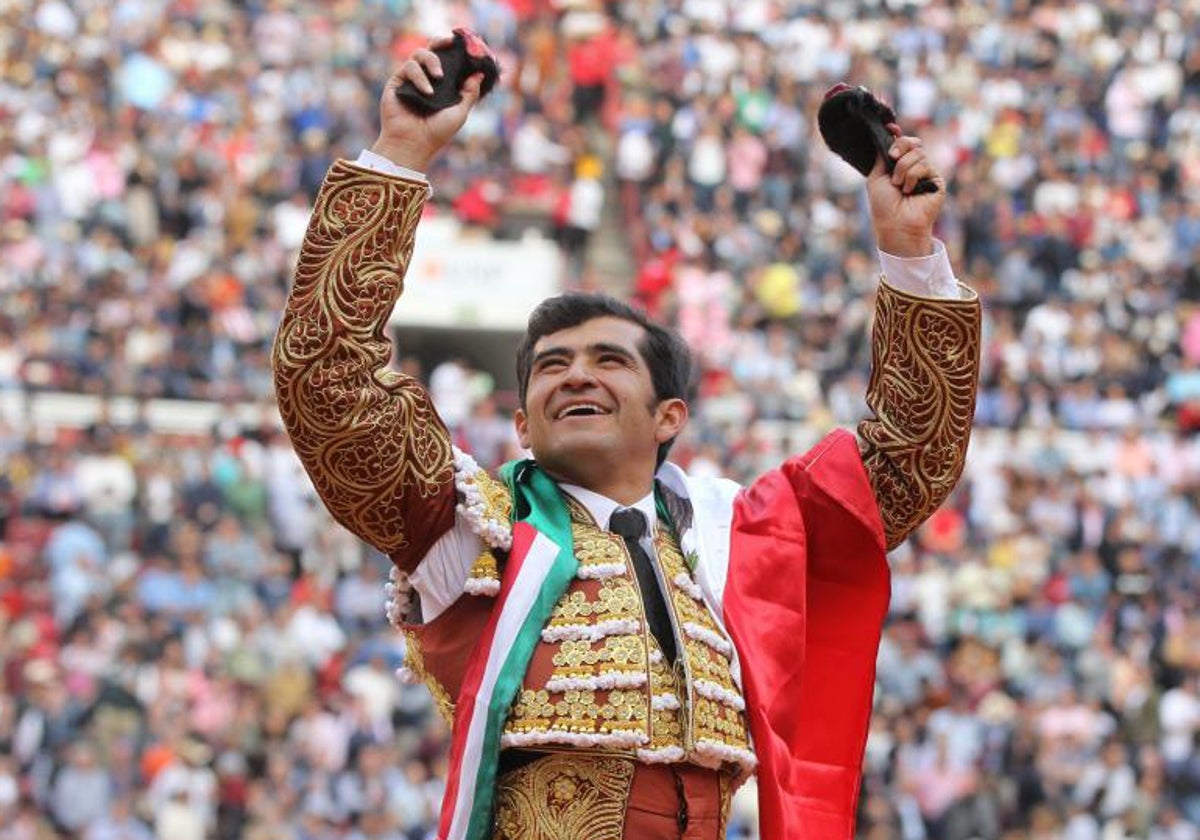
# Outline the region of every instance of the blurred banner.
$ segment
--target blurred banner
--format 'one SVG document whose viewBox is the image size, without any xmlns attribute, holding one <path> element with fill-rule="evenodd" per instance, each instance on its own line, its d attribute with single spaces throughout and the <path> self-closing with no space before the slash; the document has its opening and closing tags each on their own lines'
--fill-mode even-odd
<svg viewBox="0 0 1200 840">
<path fill-rule="evenodd" d="M 535 235 L 516 241 L 494 241 L 483 237 L 473 238 L 452 219 L 430 218 L 422 221 L 418 231 L 412 264 L 406 278 L 404 293 L 392 316 L 391 325 L 399 326 L 523 331 L 530 312 L 538 303 L 560 291 L 563 263 L 561 252 L 555 243 Z"/>
</svg>

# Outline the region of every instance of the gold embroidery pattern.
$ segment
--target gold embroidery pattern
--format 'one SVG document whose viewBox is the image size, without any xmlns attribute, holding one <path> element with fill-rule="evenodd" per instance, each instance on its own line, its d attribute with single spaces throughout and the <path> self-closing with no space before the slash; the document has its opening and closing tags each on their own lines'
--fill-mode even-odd
<svg viewBox="0 0 1200 840">
<path fill-rule="evenodd" d="M 510 522 L 512 518 L 512 498 L 508 487 L 504 482 L 493 477 L 485 470 L 478 470 L 473 477 L 473 481 L 483 498 L 485 508 L 489 518 L 504 522 Z"/>
<path fill-rule="evenodd" d="M 555 713 L 555 708 L 549 701 L 549 692 L 542 690 L 523 689 L 518 695 L 511 710 L 505 731 L 528 731 L 537 727 L 548 728 Z"/>
<path fill-rule="evenodd" d="M 572 496 L 562 492 L 561 496 L 567 506 L 569 516 L 572 523 L 575 539 L 579 539 L 581 535 L 602 535 L 606 533 L 599 530 L 597 525 L 586 507 Z"/>
<path fill-rule="evenodd" d="M 685 593 L 676 588 L 672 593 L 672 603 L 680 620 L 681 626 L 686 623 L 698 625 L 703 629 L 724 639 L 725 637 L 711 617 L 707 609 L 702 603 L 698 603 Z M 712 649 L 726 660 L 730 658 L 722 651 Z"/>
<path fill-rule="evenodd" d="M 598 531 L 594 526 L 590 527 L 582 526 L 578 523 L 573 526 L 573 536 L 575 540 L 575 553 L 582 570 L 588 567 L 619 565 L 624 566 L 628 573 L 626 550 L 620 538 L 605 532 Z"/>
<path fill-rule="evenodd" d="M 673 582 L 681 574 L 692 580 L 684 558 L 674 539 L 661 527 L 655 535 L 655 550 L 670 588 L 670 600 L 678 627 L 689 622 L 716 636 L 727 639 L 703 602 L 698 602 Z M 695 742 L 710 741 L 742 749 L 750 748 L 744 712 L 692 690 L 691 694 L 693 735 Z M 682 652 L 685 656 L 692 681 L 705 680 L 716 685 L 731 697 L 741 698 L 741 693 L 733 679 L 728 656 L 705 642 L 684 634 Z"/>
<path fill-rule="evenodd" d="M 637 591 L 628 579 L 606 579 L 600 583 L 595 600 L 590 600 L 584 590 L 574 585 L 566 592 L 554 609 L 549 626 L 570 625 L 580 623 L 598 623 L 602 620 L 629 618 L 639 618 L 641 613 L 640 604 Z"/>
<path fill-rule="evenodd" d="M 546 683 L 522 692 L 510 713 L 503 733 L 515 742 L 532 737 L 533 742 L 581 746 L 605 744 L 606 751 L 631 754 L 636 744 L 645 743 L 650 709 L 647 681 L 648 654 L 643 629 L 635 633 L 617 631 L 591 639 L 567 638 L 540 644 L 551 645 L 550 670 Z M 600 580 L 576 580 L 560 599 L 548 623 L 548 628 L 615 625 L 625 622 L 642 629 L 644 623 L 640 599 L 630 576 L 623 541 L 599 530 L 585 509 L 568 496 L 576 556 L 582 567 L 621 564 L 623 573 Z M 589 742 L 589 736 L 616 738 L 607 742 Z M 547 690 L 563 686 L 565 690 Z"/>
<path fill-rule="evenodd" d="M 745 746 L 746 729 L 744 720 L 739 712 L 720 703 L 701 696 L 696 696 L 694 713 L 698 739 L 708 738 L 720 742 L 736 745 Z"/>
<path fill-rule="evenodd" d="M 727 704 L 740 701 L 740 693 L 732 677 L 728 658 L 709 644 L 681 632 L 680 662 L 673 668 L 667 664 L 645 624 L 641 599 L 632 578 L 624 542 L 603 532 L 590 522 L 577 519 L 573 528 L 577 552 L 584 561 L 625 564 L 625 574 L 600 581 L 575 580 L 555 608 L 549 627 L 594 626 L 606 621 L 637 619 L 638 633 L 618 632 L 602 637 L 542 641 L 538 654 L 550 671 L 541 685 L 527 684 L 512 707 L 503 733 L 506 742 L 514 746 L 541 744 L 600 748 L 613 753 L 630 754 L 639 746 L 663 760 L 685 760 L 716 767 L 750 748 L 743 713 Z M 662 527 L 655 534 L 656 555 L 667 584 L 668 603 L 672 605 L 677 628 L 689 621 L 716 639 L 726 638 L 705 605 L 686 594 L 674 580 L 681 574 L 691 580 L 685 560 L 672 535 Z M 684 672 L 719 689 L 716 698 L 703 696 L 685 683 Z"/>
<path fill-rule="evenodd" d="M 595 756 L 561 755 L 551 754 L 502 776 L 498 780 L 494 840 L 621 840 L 624 826 L 625 808 L 635 770 L 634 762 L 624 759 Z"/>
<path fill-rule="evenodd" d="M 468 580 L 484 583 L 498 582 L 499 576 L 498 564 L 491 550 L 485 548 L 475 560 L 468 573 Z"/>
<path fill-rule="evenodd" d="M 646 729 L 648 705 L 644 693 L 640 691 L 567 691 L 553 694 L 545 690 L 523 689 L 512 707 L 504 731 L 504 735 L 520 735 L 532 733 L 575 735 L 606 734 L 620 732 L 640 732 Z M 545 742 L 555 742 L 554 737 L 546 737 Z M 571 743 L 568 739 L 557 739 L 565 743 Z"/>
<path fill-rule="evenodd" d="M 693 694 L 693 729 L 695 742 L 708 741 L 749 751 L 748 726 L 743 712 L 698 694 Z"/>
<path fill-rule="evenodd" d="M 385 335 L 386 320 L 402 291 L 417 224 L 428 189 L 423 185 L 386 177 L 340 161 L 332 166 L 318 197 L 298 263 L 295 280 L 273 347 L 275 386 L 280 413 L 296 451 L 333 517 L 363 539 L 389 555 L 417 547 L 410 540 L 409 528 L 426 501 L 453 490 L 454 469 L 449 435 L 420 383 L 387 369 L 391 347 Z M 422 530 L 436 529 L 438 522 L 422 522 Z"/>
<path fill-rule="evenodd" d="M 650 750 L 660 750 L 671 747 L 682 747 L 684 743 L 684 710 L 682 704 L 687 695 L 682 680 L 682 674 L 667 665 L 663 657 L 653 659 L 650 669 L 650 688 L 652 695 L 673 694 L 680 702 L 680 707 L 673 709 L 651 709 L 651 740 L 649 746 Z M 651 641 L 654 651 L 658 649 L 657 643 L 651 635 Z"/>
<path fill-rule="evenodd" d="M 689 638 L 685 638 L 684 644 L 692 671 L 693 679 L 699 678 L 704 679 L 717 683 L 723 688 L 736 691 L 729 665 L 729 661 L 720 653 L 713 650 L 702 642 Z"/>
<path fill-rule="evenodd" d="M 877 299 L 871 376 L 865 397 L 876 418 L 859 423 L 858 432 L 864 462 L 880 509 L 888 549 L 897 546 L 942 503 L 954 487 L 962 471 L 974 413 L 979 368 L 981 307 L 977 295 L 958 300 L 920 298 L 881 283 Z"/>
<path fill-rule="evenodd" d="M 665 530 L 660 529 L 655 536 L 655 548 L 664 573 L 670 584 L 670 599 L 681 628 L 686 623 L 695 624 L 712 634 L 728 640 L 717 624 L 703 601 L 698 601 L 673 582 L 681 574 L 692 580 L 692 575 L 681 552 Z M 728 656 L 701 643 L 700 647 L 714 652 L 721 657 L 721 661 L 728 663 Z M 691 648 L 693 640 L 685 635 L 685 643 Z"/>
<path fill-rule="evenodd" d="M 455 705 L 448 692 L 435 677 L 430 674 L 425 667 L 418 637 L 414 631 L 410 630 L 404 632 L 406 643 L 405 664 L 413 674 L 426 685 L 435 702 L 439 712 L 448 725 L 452 726 L 454 721 Z"/>
<path fill-rule="evenodd" d="M 601 672 L 615 671 L 645 674 L 646 652 L 640 636 L 626 635 L 614 635 L 601 640 L 598 647 L 588 640 L 565 640 L 561 642 L 559 650 L 553 657 L 555 668 L 553 677 L 570 677 L 591 675 Z"/>
<path fill-rule="evenodd" d="M 740 783 L 734 773 L 722 773 L 720 779 L 719 787 L 720 795 L 720 803 L 719 828 L 717 836 L 723 838 L 728 836 L 728 825 L 733 795 Z"/>
</svg>

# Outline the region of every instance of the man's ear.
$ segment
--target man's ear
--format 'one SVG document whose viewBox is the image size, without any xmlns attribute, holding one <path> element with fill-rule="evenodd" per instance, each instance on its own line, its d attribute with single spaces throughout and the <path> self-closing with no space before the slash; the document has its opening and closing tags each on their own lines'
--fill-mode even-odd
<svg viewBox="0 0 1200 840">
<path fill-rule="evenodd" d="M 679 398 L 669 398 L 658 403 L 655 413 L 657 422 L 656 431 L 656 440 L 660 444 L 673 439 L 678 436 L 687 423 L 689 415 L 687 402 Z"/>
<path fill-rule="evenodd" d="M 517 409 L 514 414 L 514 423 L 519 442 L 522 448 L 527 450 L 530 448 L 528 434 L 528 419 L 524 409 Z"/>
</svg>

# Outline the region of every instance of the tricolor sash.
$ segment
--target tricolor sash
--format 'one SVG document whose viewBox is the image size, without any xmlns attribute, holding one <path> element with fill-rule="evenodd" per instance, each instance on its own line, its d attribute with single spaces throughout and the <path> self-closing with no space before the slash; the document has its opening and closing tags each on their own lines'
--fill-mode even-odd
<svg viewBox="0 0 1200 840">
<path fill-rule="evenodd" d="M 500 473 L 512 492 L 514 517 L 511 553 L 503 569 L 497 601 L 480 640 L 469 659 L 456 706 L 449 757 L 448 775 L 437 835 L 440 840 L 486 840 L 491 833 L 501 732 L 510 708 L 521 685 L 542 630 L 577 571 L 569 513 L 556 484 L 530 460 L 506 463 Z"/>
<path fill-rule="evenodd" d="M 734 642 L 733 675 L 745 692 L 748 720 L 758 760 L 761 835 L 772 840 L 852 838 L 871 703 L 875 659 L 890 590 L 879 511 L 853 436 L 838 429 L 803 456 L 794 457 L 744 490 L 726 480 L 694 479 L 669 463 L 659 471 L 658 480 L 691 510 L 658 495 L 659 510 L 679 529 L 679 541 L 707 604 Z M 542 630 L 577 571 L 568 508 L 557 485 L 531 461 L 508 463 L 500 470 L 514 500 L 511 554 L 502 572 L 497 604 L 470 658 L 456 706 L 447 783 L 438 834 L 439 840 L 487 840 L 491 832 L 501 732 Z"/>
</svg>

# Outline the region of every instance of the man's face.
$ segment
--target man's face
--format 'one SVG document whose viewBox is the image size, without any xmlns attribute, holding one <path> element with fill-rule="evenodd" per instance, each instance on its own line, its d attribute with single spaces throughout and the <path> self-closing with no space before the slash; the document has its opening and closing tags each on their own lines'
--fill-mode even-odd
<svg viewBox="0 0 1200 840">
<path fill-rule="evenodd" d="M 656 400 L 651 373 L 638 347 L 645 334 L 641 325 L 606 315 L 545 336 L 535 343 L 524 409 L 516 411 L 516 427 L 521 444 L 532 451 L 541 466 L 557 478 L 604 493 L 596 479 L 608 482 L 616 470 L 629 475 L 652 477 L 658 445 L 676 436 L 686 422 L 687 406 L 681 399 Z"/>
</svg>

